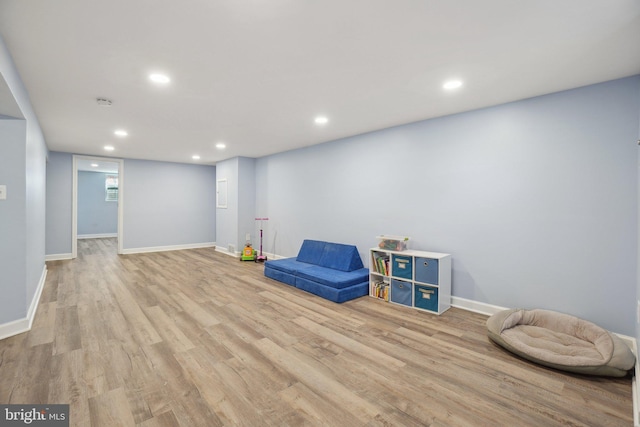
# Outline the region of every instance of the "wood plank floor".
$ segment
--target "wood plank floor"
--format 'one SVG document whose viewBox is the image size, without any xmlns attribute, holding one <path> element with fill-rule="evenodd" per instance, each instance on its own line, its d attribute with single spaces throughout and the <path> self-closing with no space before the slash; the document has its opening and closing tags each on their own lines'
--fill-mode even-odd
<svg viewBox="0 0 640 427">
<path fill-rule="evenodd" d="M 410 426 L 632 426 L 631 379 L 593 378 L 550 370 L 516 358 L 488 341 L 485 331 L 485 316 L 453 308 L 440 317 L 365 297 L 338 305 L 264 277 L 262 264 L 243 263 L 209 248 L 179 251 L 117 256 L 115 239 L 79 240 L 77 260 L 48 262 L 48 275 L 32 331 L 0 341 L 0 403 L 70 403 L 71 426 Z"/>
</svg>

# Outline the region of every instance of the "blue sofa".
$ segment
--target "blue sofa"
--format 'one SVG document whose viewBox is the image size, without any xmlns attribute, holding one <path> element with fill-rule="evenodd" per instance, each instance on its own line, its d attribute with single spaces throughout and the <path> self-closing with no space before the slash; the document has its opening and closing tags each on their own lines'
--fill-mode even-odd
<svg viewBox="0 0 640 427">
<path fill-rule="evenodd" d="M 282 282 L 335 302 L 339 303 L 363 296 L 368 294 L 369 270 L 365 268 L 355 246 L 314 240 L 304 240 L 297 257 L 266 261 L 264 271 L 265 276 Z"/>
</svg>

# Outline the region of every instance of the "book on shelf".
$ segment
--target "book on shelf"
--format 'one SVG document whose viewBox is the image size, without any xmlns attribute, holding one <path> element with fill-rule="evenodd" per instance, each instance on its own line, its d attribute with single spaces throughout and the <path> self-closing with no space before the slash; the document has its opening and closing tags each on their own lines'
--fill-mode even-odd
<svg viewBox="0 0 640 427">
<path fill-rule="evenodd" d="M 377 273 L 382 274 L 388 276 L 389 274 L 389 262 L 390 264 L 389 256 L 376 253 L 373 253 L 374 268 Z"/>
<path fill-rule="evenodd" d="M 373 295 L 377 298 L 382 299 L 386 301 L 388 301 L 389 295 L 388 289 L 389 287 L 387 283 L 383 282 L 376 282 L 373 286 Z"/>
</svg>

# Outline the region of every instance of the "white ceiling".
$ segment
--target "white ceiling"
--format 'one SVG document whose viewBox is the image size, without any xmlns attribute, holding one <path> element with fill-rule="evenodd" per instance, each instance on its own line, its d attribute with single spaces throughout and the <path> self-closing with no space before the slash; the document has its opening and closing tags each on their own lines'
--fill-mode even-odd
<svg viewBox="0 0 640 427">
<path fill-rule="evenodd" d="M 19 70 L 51 150 L 103 156 L 187 162 L 197 153 L 206 164 L 237 156 L 257 157 L 401 124 L 545 94 L 640 73 L 640 0 L 323 0 L 137 0 L 0 0 L 0 30 Z M 148 82 L 148 74 L 160 70 L 172 78 L 171 84 L 160 88 Z M 442 91 L 442 82 L 453 77 L 464 80 L 464 87 L 452 92 Z M 314 125 L 314 117 L 321 114 L 330 118 L 325 126 Z M 111 108 L 96 105 L 98 96 L 113 100 Z M 116 138 L 112 132 L 121 127 L 130 133 L 126 138 Z M 213 147 L 219 141 L 228 144 L 224 152 Z M 116 147 L 111 154 L 102 149 L 107 143 Z"/>
</svg>

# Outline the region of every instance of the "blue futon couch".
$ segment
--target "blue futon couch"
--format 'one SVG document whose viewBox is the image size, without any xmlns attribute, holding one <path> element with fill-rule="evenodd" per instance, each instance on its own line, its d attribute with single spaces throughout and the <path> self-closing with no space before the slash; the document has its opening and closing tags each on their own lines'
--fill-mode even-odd
<svg viewBox="0 0 640 427">
<path fill-rule="evenodd" d="M 355 246 L 314 240 L 304 240 L 297 257 L 269 261 L 265 262 L 264 274 L 268 277 L 285 283 L 332 301 L 339 303 L 363 296 L 368 294 L 369 270 L 363 267 L 363 263 Z"/>
</svg>

